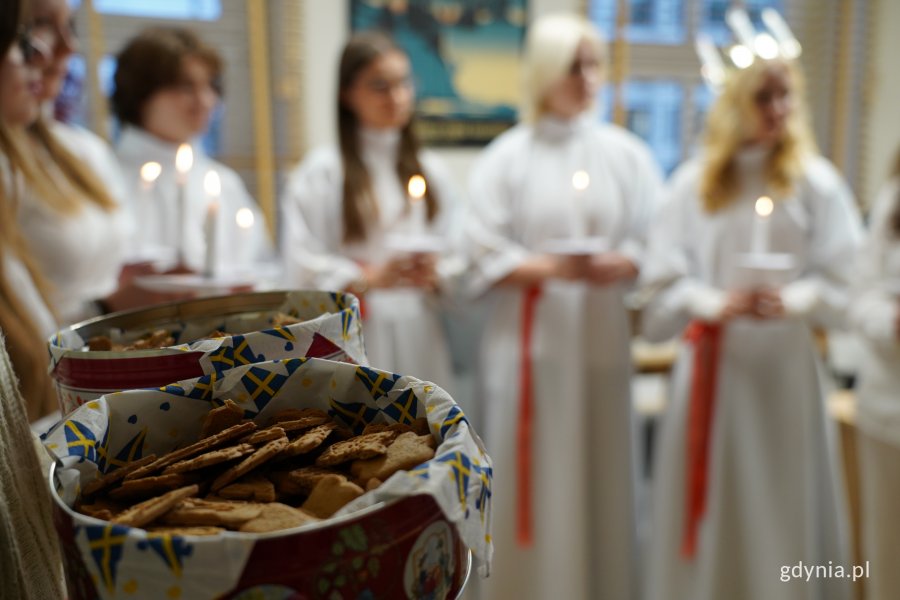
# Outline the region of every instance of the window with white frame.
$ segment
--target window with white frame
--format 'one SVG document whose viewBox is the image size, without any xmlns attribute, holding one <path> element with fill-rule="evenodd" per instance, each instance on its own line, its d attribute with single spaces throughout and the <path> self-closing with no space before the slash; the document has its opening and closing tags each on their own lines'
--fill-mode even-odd
<svg viewBox="0 0 900 600">
<path fill-rule="evenodd" d="M 724 21 L 725 12 L 732 3 L 728 0 L 628 0 L 629 12 L 624 31 L 631 61 L 642 67 L 622 83 L 622 99 L 625 118 L 623 125 L 646 141 L 663 169 L 669 173 L 687 157 L 694 153 L 705 116 L 714 97 L 701 81 L 699 60 L 694 57 L 694 38 L 700 31 L 711 36 L 717 44 L 726 45 L 731 39 L 731 34 Z M 615 39 L 619 0 L 593 0 L 589 5 L 589 17 L 610 40 Z M 769 7 L 784 11 L 784 0 L 745 0 L 744 5 L 755 24 L 760 27 L 759 16 L 763 8 Z M 605 120 L 612 120 L 612 94 L 608 85 L 602 93 Z M 674 47 L 668 52 L 679 58 L 671 60 L 660 60 L 666 46 Z"/>
</svg>

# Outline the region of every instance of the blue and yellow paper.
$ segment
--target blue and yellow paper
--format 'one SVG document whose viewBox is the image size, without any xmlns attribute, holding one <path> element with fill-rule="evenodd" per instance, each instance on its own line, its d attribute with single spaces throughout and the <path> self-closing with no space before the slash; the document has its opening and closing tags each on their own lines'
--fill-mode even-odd
<svg viewBox="0 0 900 600">
<path fill-rule="evenodd" d="M 71 507 L 82 484 L 117 465 L 154 453 L 159 455 L 196 440 L 205 414 L 228 397 L 244 408 L 247 416 L 264 424 L 272 414 L 286 408 L 319 407 L 358 432 L 369 422 L 406 423 L 425 416 L 439 445 L 434 459 L 408 472 L 398 472 L 379 487 L 344 507 L 336 517 L 377 503 L 414 494 L 430 494 L 486 570 L 491 560 L 490 524 L 492 466 L 481 441 L 470 428 L 464 414 L 443 389 L 411 377 L 333 361 L 314 359 L 289 359 L 240 367 L 154 390 L 135 390 L 113 394 L 83 405 L 45 436 L 44 445 L 58 458 L 55 486 L 59 501 Z M 254 536 L 229 532 L 212 537 L 149 536 L 142 530 L 117 526 L 72 512 L 77 527 L 76 544 L 102 598 L 129 598 L 139 588 L 142 597 L 166 597 L 176 589 L 182 598 L 213 598 L 234 586 L 252 549 Z"/>
</svg>

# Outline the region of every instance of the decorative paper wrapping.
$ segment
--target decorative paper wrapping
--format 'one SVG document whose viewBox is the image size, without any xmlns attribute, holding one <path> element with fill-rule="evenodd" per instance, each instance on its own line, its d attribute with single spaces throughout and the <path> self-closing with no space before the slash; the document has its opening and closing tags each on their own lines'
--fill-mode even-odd
<svg viewBox="0 0 900 600">
<path fill-rule="evenodd" d="M 236 366 L 278 359 L 305 356 L 368 364 L 364 348 L 358 298 L 350 294 L 314 291 L 296 291 L 247 294 L 187 301 L 150 309 L 120 313 L 74 325 L 49 339 L 51 371 L 56 383 L 62 413 L 66 414 L 85 402 L 114 391 L 161 386 L 170 382 L 223 371 Z M 177 344 L 163 349 L 128 351 L 85 351 L 86 338 L 97 335 L 108 335 L 114 342 L 133 341 L 142 334 L 160 328 L 170 329 Z M 272 317 L 277 311 L 301 318 L 301 323 L 280 327 L 272 326 Z M 249 332 L 216 339 L 198 339 L 217 329 L 226 332 Z"/>
<path fill-rule="evenodd" d="M 159 390 L 135 390 L 111 394 L 82 406 L 47 434 L 43 443 L 58 459 L 51 486 L 56 491 L 57 525 L 65 552 L 70 598 L 91 597 L 72 589 L 93 584 L 100 598 L 133 598 L 136 591 L 147 598 L 191 598 L 238 597 L 259 585 L 286 585 L 289 591 L 309 593 L 298 597 L 361 598 L 404 597 L 422 597 L 426 586 L 440 599 L 462 586 L 460 553 L 450 549 L 458 538 L 479 558 L 485 575 L 491 561 L 490 518 L 492 466 L 490 458 L 459 407 L 443 389 L 414 378 L 335 361 L 298 358 L 244 366 L 167 386 Z M 344 507 L 334 516 L 360 520 L 338 532 L 341 547 L 363 548 L 351 564 L 364 572 L 337 580 L 328 564 L 336 546 L 318 547 L 309 544 L 332 521 L 262 536 L 229 532 L 213 537 L 187 537 L 146 533 L 142 530 L 112 525 L 70 510 L 81 484 L 114 467 L 154 452 L 159 455 L 196 440 L 204 415 L 227 397 L 237 402 L 250 418 L 265 424 L 271 415 L 285 408 L 317 407 L 324 410 L 359 434 L 367 423 L 407 423 L 424 415 L 439 445 L 433 459 L 407 472 L 397 472 L 379 487 Z M 298 541 L 293 547 L 276 549 L 272 559 L 252 559 L 261 546 L 277 540 Z M 308 554 L 278 571 L 270 563 L 284 563 L 298 548 Z M 390 540 L 374 551 L 374 539 Z M 301 590 L 304 581 L 314 590 Z M 455 572 L 456 588 L 449 584 Z M 364 554 L 367 539 L 370 553 Z"/>
</svg>

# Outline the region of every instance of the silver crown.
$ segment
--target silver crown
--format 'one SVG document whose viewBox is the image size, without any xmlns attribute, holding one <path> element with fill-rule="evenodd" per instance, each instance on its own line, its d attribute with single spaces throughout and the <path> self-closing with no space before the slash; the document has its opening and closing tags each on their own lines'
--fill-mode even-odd
<svg viewBox="0 0 900 600">
<path fill-rule="evenodd" d="M 695 47 L 701 62 L 701 74 L 708 85 L 714 89 L 720 89 L 730 68 L 743 69 L 753 64 L 757 57 L 766 60 L 781 57 L 791 61 L 801 55 L 802 47 L 783 18 L 775 9 L 767 8 L 762 11 L 761 16 L 765 30 L 757 31 L 745 10 L 741 8 L 730 8 L 726 14 L 726 23 L 734 35 L 735 43 L 723 50 L 718 49 L 709 36 L 702 34 L 695 39 Z"/>
</svg>

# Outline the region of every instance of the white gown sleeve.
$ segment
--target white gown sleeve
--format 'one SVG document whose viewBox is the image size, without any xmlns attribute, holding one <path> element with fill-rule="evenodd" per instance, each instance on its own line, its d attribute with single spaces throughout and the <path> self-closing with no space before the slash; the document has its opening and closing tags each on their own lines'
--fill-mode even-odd
<svg viewBox="0 0 900 600">
<path fill-rule="evenodd" d="M 782 288 L 781 295 L 786 311 L 789 315 L 803 317 L 818 325 L 831 328 L 838 328 L 846 325 L 846 312 L 849 299 L 849 288 L 856 257 L 862 238 L 862 224 L 853 195 L 845 181 L 824 158 L 816 158 L 811 162 L 806 180 L 801 184 L 808 186 L 811 197 L 812 226 L 809 261 L 806 271 L 800 278 Z"/>
<path fill-rule="evenodd" d="M 282 201 L 284 227 L 283 252 L 288 281 L 296 285 L 332 290 L 344 289 L 363 275 L 361 267 L 354 261 L 341 255 L 339 249 L 342 232 L 342 223 L 340 206 L 343 174 L 334 160 L 320 152 L 312 155 L 298 167 L 290 177 Z"/>
<path fill-rule="evenodd" d="M 649 298 L 642 315 L 642 333 L 650 341 L 663 341 L 678 335 L 692 318 L 714 321 L 718 320 L 725 305 L 727 295 L 725 291 L 711 286 L 699 278 L 699 270 L 694 256 L 695 248 L 691 241 L 696 239 L 693 223 L 697 218 L 696 212 L 699 208 L 696 199 L 696 165 L 690 164 L 676 171 L 664 194 L 662 205 L 653 218 L 649 230 L 646 254 L 639 284 Z"/>
<path fill-rule="evenodd" d="M 870 217 L 869 235 L 860 256 L 853 296 L 849 311 L 849 320 L 853 327 L 867 339 L 877 344 L 892 346 L 897 343 L 896 323 L 900 312 L 900 303 L 894 294 L 882 285 L 888 278 L 886 270 L 886 254 L 891 245 L 898 245 L 897 233 L 893 231 L 891 220 L 892 216 L 897 209 L 900 196 L 900 180 L 895 180 L 881 190 L 872 209 Z"/>
<path fill-rule="evenodd" d="M 465 228 L 466 243 L 468 247 L 470 266 L 468 289 L 473 296 L 481 295 L 523 263 L 530 254 L 526 248 L 512 239 L 514 215 L 512 205 L 514 199 L 503 178 L 511 161 L 516 157 L 503 150 L 509 150 L 496 144 L 506 141 L 501 138 L 489 145 L 476 162 L 470 176 L 468 213 Z"/>
</svg>

